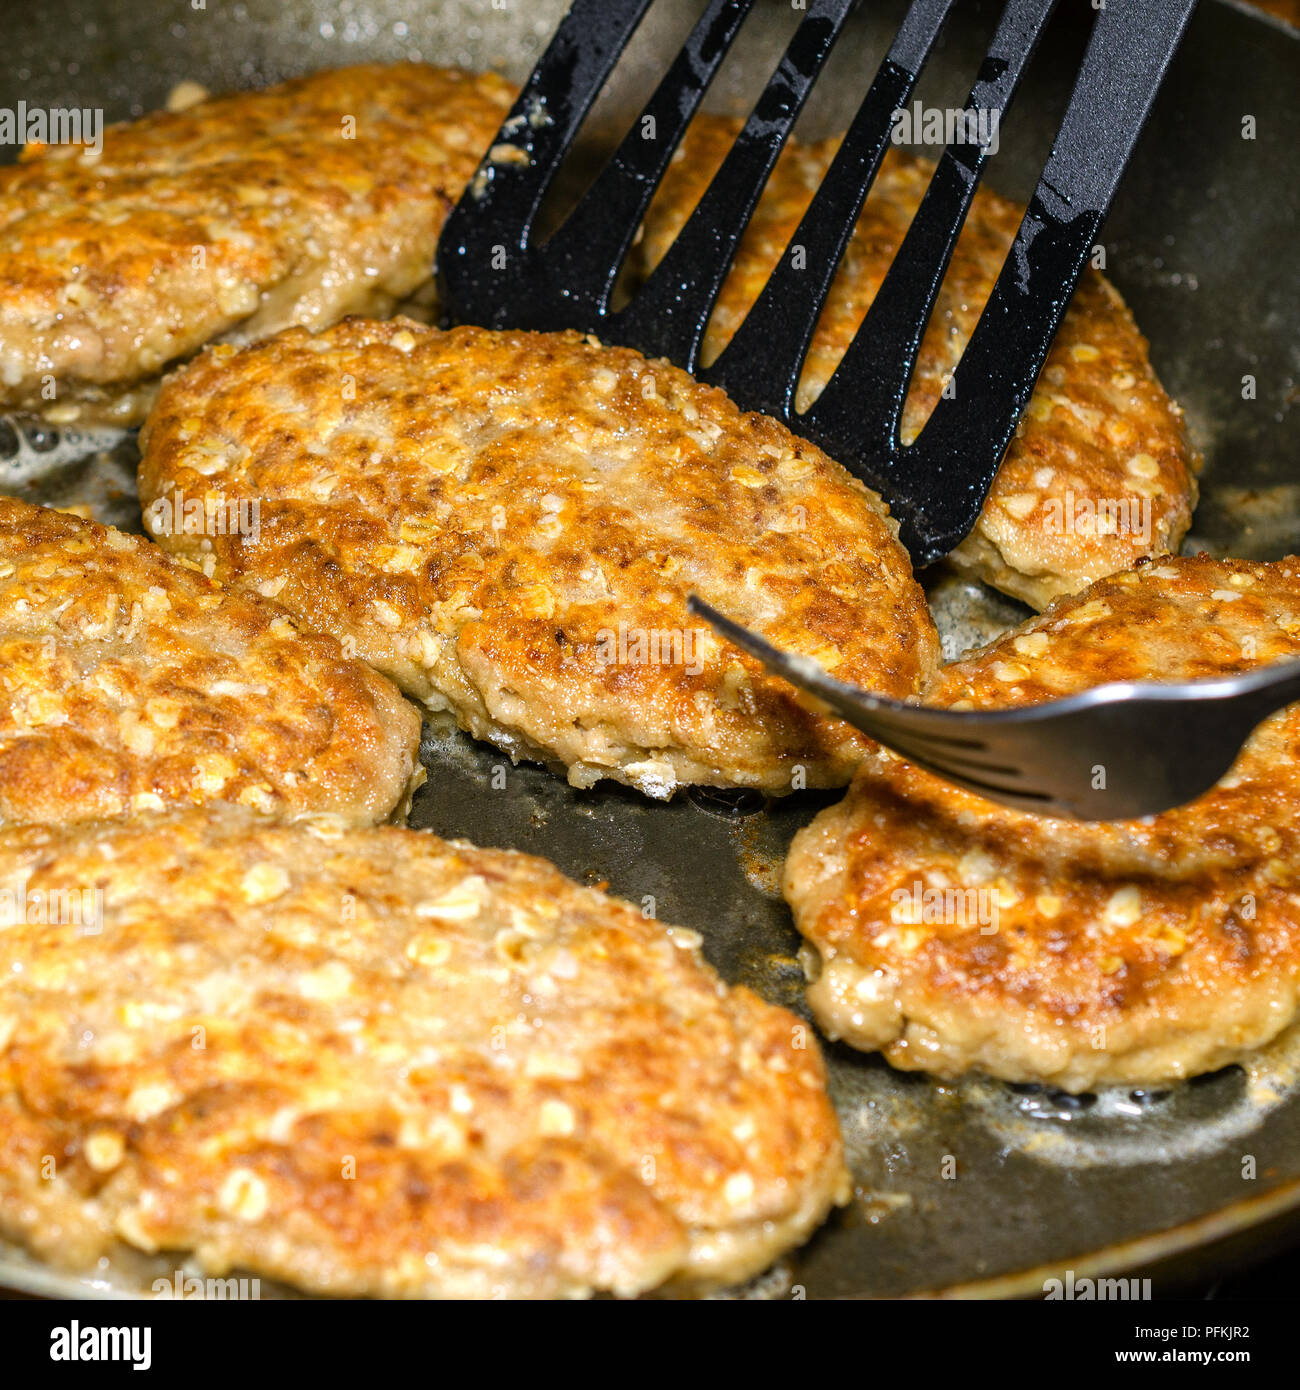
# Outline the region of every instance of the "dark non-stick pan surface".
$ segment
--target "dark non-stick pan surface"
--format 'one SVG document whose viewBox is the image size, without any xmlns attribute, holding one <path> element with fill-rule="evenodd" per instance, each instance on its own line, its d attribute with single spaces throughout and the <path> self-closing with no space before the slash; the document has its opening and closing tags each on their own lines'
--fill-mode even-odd
<svg viewBox="0 0 1300 1390">
<path fill-rule="evenodd" d="M 1069 1267 L 1079 1277 L 1123 1270 L 1155 1272 L 1158 1292 L 1267 1252 L 1300 1228 L 1300 1043 L 1285 1037 L 1249 1069 L 1232 1069 L 1169 1090 L 1076 1097 L 976 1078 L 944 1086 L 833 1044 L 826 1049 L 857 1186 L 854 1203 L 747 1292 L 752 1296 L 892 1296 L 917 1293 L 1032 1294 Z M 1193 547 L 1265 559 L 1300 548 L 1300 466 L 1295 427 L 1300 294 L 1293 241 L 1300 216 L 1300 36 L 1218 0 L 1203 0 L 1106 228 L 1107 267 L 1151 341 L 1153 358 L 1207 460 Z M 427 731 L 423 754 L 431 776 L 414 804 L 411 825 L 545 855 L 565 870 L 703 933 L 708 956 L 724 975 L 804 1014 L 797 935 L 777 888 L 788 839 L 833 797 L 806 793 L 775 804 L 697 792 L 657 805 L 616 787 L 582 792 L 461 736 Z M 564 8 L 559 1 L 414 3 L 409 0 L 246 0 L 194 9 L 178 0 L 46 0 L 7 13 L 0 106 L 102 106 L 109 121 L 160 107 L 176 82 L 189 79 L 216 90 L 259 85 L 326 66 L 414 57 L 525 74 Z M 99 440 L 42 433 L 17 443 L 0 423 L 0 489 L 52 502 L 89 501 L 100 517 L 139 529 L 129 446 L 87 452 Z M 1028 194 L 1068 91 L 1090 5 L 1066 2 L 1004 130 L 988 181 L 1013 197 Z M 820 135 L 845 126 L 904 6 L 886 3 L 848 29 L 804 121 L 804 134 Z M 660 0 L 597 117 L 598 130 L 617 131 L 691 21 L 697 6 Z M 961 105 L 997 8 L 969 2 L 955 18 L 919 94 L 928 104 Z M 743 112 L 797 15 L 785 0 L 768 0 L 720 80 L 713 106 Z M 950 655 L 1018 619 L 1023 610 L 982 590 L 936 574 L 929 580 Z M 47 1292 L 88 1292 L 88 1283 L 55 1277 L 0 1251 L 0 1281 Z M 107 1271 L 99 1288 L 133 1282 Z"/>
</svg>

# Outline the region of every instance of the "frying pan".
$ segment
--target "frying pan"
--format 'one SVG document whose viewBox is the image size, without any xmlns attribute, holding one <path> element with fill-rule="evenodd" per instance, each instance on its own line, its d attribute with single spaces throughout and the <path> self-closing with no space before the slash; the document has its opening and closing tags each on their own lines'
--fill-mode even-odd
<svg viewBox="0 0 1300 1390">
<path fill-rule="evenodd" d="M 1048 1277 L 1149 1274 L 1159 1295 L 1266 1254 L 1300 1235 L 1300 1032 L 1293 1032 L 1250 1064 L 1157 1092 L 1115 1091 L 1080 1098 L 973 1077 L 951 1085 L 892 1071 L 879 1058 L 828 1045 L 829 1070 L 856 1181 L 855 1199 L 804 1247 L 740 1293 L 750 1297 L 1008 1296 L 1041 1294 Z M 1164 383 L 1183 404 L 1205 467 L 1192 547 L 1265 559 L 1300 547 L 1300 462 L 1295 425 L 1300 285 L 1292 246 L 1300 214 L 1300 34 L 1222 0 L 1202 0 L 1106 227 L 1107 268 L 1135 312 Z M 653 894 L 660 918 L 697 928 L 721 974 L 805 1015 L 795 932 L 778 890 L 780 864 L 792 834 L 834 796 L 804 793 L 764 807 L 757 797 L 697 791 L 660 806 L 608 785 L 584 792 L 456 734 L 427 728 L 422 753 L 431 775 L 412 808 L 412 825 L 542 854 L 580 881 L 602 881 L 632 901 Z M 563 10 L 563 0 L 427 0 L 46 0 L 8 14 L 0 106 L 101 106 L 110 121 L 162 106 L 172 86 L 188 78 L 214 90 L 256 86 L 331 65 L 409 58 L 526 73 Z M 130 438 L 37 430 L 18 438 L 0 421 L 0 489 L 50 503 L 87 502 L 101 518 L 139 529 Z M 1010 196 L 1027 197 L 1064 103 L 1086 32 L 1087 0 L 1066 0 L 1006 124 L 988 182 Z M 905 5 L 870 4 L 846 33 L 800 125 L 813 137 L 845 126 Z M 589 151 L 621 132 L 696 12 L 689 0 L 659 0 L 594 118 Z M 715 87 L 711 109 L 743 114 L 797 15 L 785 0 L 761 5 Z M 950 656 L 1021 618 L 1020 606 L 940 572 L 925 576 Z M 917 93 L 928 105 L 960 105 L 997 12 L 992 3 L 963 3 Z M 73 1279 L 0 1249 L 0 1283 L 34 1292 L 82 1296 L 137 1291 L 159 1272 L 146 1261 Z M 493 768 L 506 764 L 505 790 L 492 790 Z"/>
</svg>

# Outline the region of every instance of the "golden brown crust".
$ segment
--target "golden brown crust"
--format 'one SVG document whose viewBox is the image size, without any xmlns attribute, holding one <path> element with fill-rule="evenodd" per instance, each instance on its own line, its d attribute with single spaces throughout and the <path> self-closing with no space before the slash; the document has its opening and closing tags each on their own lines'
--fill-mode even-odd
<svg viewBox="0 0 1300 1390">
<path fill-rule="evenodd" d="M 354 641 L 357 652 L 433 709 L 451 708 L 465 728 L 520 755 L 564 764 L 575 785 L 613 777 L 661 797 L 687 782 L 758 787 L 773 792 L 846 782 L 866 743 L 844 724 L 809 711 L 789 686 L 714 638 L 684 605 L 691 590 L 792 650 L 819 657 L 839 676 L 899 697 L 915 693 L 937 662 L 937 636 L 909 564 L 875 498 L 821 452 L 671 366 L 570 334 L 493 333 L 468 327 L 442 333 L 402 321 L 348 321 L 314 337 L 297 329 L 239 353 L 215 348 L 169 380 L 142 436 L 141 496 L 145 506 L 175 493 L 260 497 L 261 537 L 159 536 L 160 543 L 215 565 L 217 578 L 260 588 L 319 628 Z"/>
<path fill-rule="evenodd" d="M 403 805 L 417 776 L 420 718 L 389 681 L 343 653 L 336 639 L 303 631 L 284 608 L 253 596 L 228 593 L 148 542 L 71 515 L 0 497 L 0 821 L 64 822 L 222 800 L 282 815 L 328 811 L 365 825 L 386 818 Z"/>
<path fill-rule="evenodd" d="M 950 1076 L 973 1067 L 1013 1081 L 1047 1081 L 1076 1091 L 1104 1082 L 1147 1083 L 1193 1075 L 1237 1060 L 1281 1031 L 1300 1005 L 1300 705 L 1261 725 L 1226 778 L 1196 801 L 1143 821 L 1089 824 L 1025 815 L 978 798 L 887 754 L 867 758 L 847 797 L 795 838 L 784 885 L 800 929 L 824 959 L 809 1001 L 830 1034 L 884 1053 L 896 1065 Z M 1199 558 L 1163 560 L 1097 583 L 936 677 L 926 702 L 979 708 L 1034 703 L 1112 680 L 1201 678 L 1300 655 L 1300 559 L 1262 564 Z"/>
<path fill-rule="evenodd" d="M 139 423 L 160 370 L 217 337 L 243 342 L 293 323 L 321 327 L 353 312 L 385 313 L 429 280 L 440 227 L 508 110 L 513 89 L 499 76 L 402 63 L 351 67 L 201 102 L 179 113 L 158 112 L 105 131 L 102 152 L 76 145 L 28 149 L 18 164 L 0 170 L 0 407 L 53 412 L 53 418 Z"/>
<path fill-rule="evenodd" d="M 399 1296 L 572 1296 L 603 1289 L 632 1294 L 670 1280 L 740 1280 L 804 1238 L 847 1191 L 841 1144 L 817 1046 L 797 1018 L 719 980 L 699 955 L 697 935 L 666 928 L 595 890 L 576 886 L 543 860 L 396 829 L 347 831 L 326 820 L 281 827 L 226 807 L 117 825 L 0 833 L 0 885 L 23 884 L 29 906 L 84 887 L 102 891 L 102 915 L 92 926 L 16 924 L 0 935 L 0 1228 L 51 1261 L 82 1266 L 120 1247 L 191 1251 L 208 1274 L 238 1267 L 324 1293 Z"/>
<path fill-rule="evenodd" d="M 950 558 L 958 567 L 1037 607 L 1150 556 L 1175 550 L 1189 525 L 1196 494 L 1193 456 L 1177 409 L 1160 386 L 1147 357 L 1146 345 L 1119 295 L 1103 277 L 1089 270 L 1079 285 L 1021 425 L 998 474 L 976 529 Z M 926 188 L 932 165 L 891 149 L 873 187 L 815 334 L 798 392 L 800 410 L 818 397 L 865 315 Z M 921 348 L 902 427 L 904 442 L 913 439 L 936 402 L 971 333 L 1017 229 L 1023 209 L 983 189 L 976 196 Z M 837 139 L 811 144 L 790 141 L 769 182 L 724 287 L 706 339 L 704 359 L 710 362 L 735 332 L 785 249 L 838 147 Z M 706 117 L 694 123 L 650 211 L 640 256 L 645 269 L 657 263 L 716 171 L 738 128 L 735 122 Z"/>
</svg>

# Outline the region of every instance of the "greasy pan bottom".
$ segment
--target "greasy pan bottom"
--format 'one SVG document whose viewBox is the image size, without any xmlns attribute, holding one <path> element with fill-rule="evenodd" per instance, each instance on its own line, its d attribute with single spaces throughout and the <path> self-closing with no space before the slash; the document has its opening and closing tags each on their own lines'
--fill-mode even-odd
<svg viewBox="0 0 1300 1390">
<path fill-rule="evenodd" d="M 1042 1293 L 1046 1278 L 1140 1272 L 1154 1276 L 1157 1295 L 1270 1251 L 1300 1228 L 1300 1035 L 1282 1039 L 1255 1062 L 1164 1091 L 1075 1097 L 972 1078 L 945 1086 L 835 1045 L 826 1049 L 858 1191 L 851 1206 L 743 1293 L 755 1297 L 1013 1296 Z M 1300 114 L 1300 37 L 1216 0 L 1206 0 L 1193 23 L 1106 230 L 1108 268 L 1152 343 L 1152 357 L 1207 460 L 1193 546 L 1256 558 L 1300 548 L 1300 461 L 1289 415 L 1296 404 L 1300 278 L 1294 274 L 1293 228 L 1300 219 L 1300 151 L 1291 140 Z M 796 934 L 778 891 L 780 862 L 792 834 L 833 797 L 807 793 L 770 806 L 696 792 L 659 806 L 613 786 L 583 793 L 461 736 L 426 732 L 424 756 L 431 778 L 415 799 L 411 825 L 546 855 L 571 875 L 637 901 L 651 894 L 659 917 L 698 929 L 719 971 L 804 1014 Z M 172 85 L 188 77 L 215 89 L 262 84 L 319 67 L 402 56 L 525 72 L 564 7 L 558 0 L 494 11 L 487 0 L 412 7 L 403 0 L 254 0 L 196 11 L 137 0 L 108 12 L 93 0 L 50 0 L 11 16 L 0 105 L 101 105 L 109 121 L 161 105 Z M 138 528 L 128 444 L 99 455 L 85 436 L 13 442 L 0 425 L 0 489 L 53 504 L 87 501 L 101 518 Z M 1086 6 L 1065 6 L 1006 125 L 990 183 L 1010 195 L 1027 194 L 1067 91 Z M 848 31 L 806 118 L 806 133 L 820 135 L 845 124 L 903 5 L 884 4 Z M 41 1294 L 137 1293 L 174 1270 L 175 1256 L 81 1280 L 54 1273 L 0 1246 L 0 1284 Z M 599 118 L 616 129 L 695 12 L 694 5 L 660 0 Z M 1018 605 L 947 577 L 929 576 L 949 655 L 1018 619 Z M 919 96 L 933 105 L 961 104 L 996 6 L 962 5 Z M 762 11 L 721 79 L 715 106 L 741 111 L 770 64 L 791 7 L 774 4 Z M 1255 139 L 1243 140 L 1242 116 L 1256 116 Z M 506 766 L 505 788 L 493 790 L 493 768 Z M 1254 399 L 1242 398 L 1245 376 L 1255 378 Z"/>
</svg>

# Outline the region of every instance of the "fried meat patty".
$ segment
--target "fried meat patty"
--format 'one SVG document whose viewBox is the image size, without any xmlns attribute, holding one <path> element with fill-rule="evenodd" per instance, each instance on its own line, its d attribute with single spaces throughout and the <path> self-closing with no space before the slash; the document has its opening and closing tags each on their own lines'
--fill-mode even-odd
<svg viewBox="0 0 1300 1390">
<path fill-rule="evenodd" d="M 1176 550 L 1190 523 L 1196 496 L 1194 453 L 1187 442 L 1180 411 L 1164 392 L 1148 360 L 1146 344 L 1116 289 L 1092 269 L 1082 279 L 973 533 L 949 557 L 955 566 L 1036 607 L 1149 556 Z M 872 188 L 813 338 L 797 394 L 801 411 L 818 397 L 865 316 L 926 189 L 933 165 L 891 149 Z M 905 443 L 917 435 L 962 355 L 1019 224 L 1024 209 L 983 189 L 977 192 L 921 348 L 901 427 Z M 810 144 L 790 141 L 774 169 L 724 286 L 706 337 L 704 359 L 708 364 L 730 340 L 785 250 L 837 150 L 838 139 Z M 734 122 L 706 116 L 693 124 L 650 211 L 640 251 L 643 272 L 658 263 L 714 175 L 740 127 Z"/>
<path fill-rule="evenodd" d="M 134 424 L 142 420 L 160 371 L 215 338 L 244 342 L 293 323 L 321 327 L 349 313 L 385 314 L 429 280 L 440 228 L 509 108 L 513 89 L 499 77 L 402 62 L 331 70 L 260 91 L 237 93 L 106 129 L 101 150 L 73 145 L 27 148 L 18 164 L 0 169 L 0 408 L 40 411 L 54 419 Z"/>
<path fill-rule="evenodd" d="M 336 639 L 303 631 L 294 617 L 273 602 L 225 590 L 144 540 L 76 517 L 0 496 L 0 822 L 60 822 L 107 817 L 180 804 L 228 801 L 283 815 L 328 811 L 365 825 L 386 818 L 404 804 L 418 777 L 419 716 L 392 684 L 358 660 L 345 658 Z"/>
<path fill-rule="evenodd" d="M 260 498 L 260 536 L 171 534 L 158 541 L 202 562 L 224 582 L 255 586 L 354 649 L 432 710 L 451 709 L 463 727 L 519 756 L 564 766 L 575 786 L 610 777 L 662 798 L 684 783 L 749 786 L 774 793 L 846 782 L 866 744 L 850 727 L 811 710 L 792 689 L 733 648 L 722 646 L 684 604 L 691 590 L 792 650 L 821 658 L 838 676 L 895 696 L 915 694 L 938 660 L 937 634 L 881 502 L 820 451 L 671 366 L 573 334 L 434 330 L 399 320 L 349 320 L 316 336 L 295 329 L 239 352 L 219 345 L 168 380 L 142 435 L 141 497 L 146 507 L 174 492 Z"/>
<path fill-rule="evenodd" d="M 0 939 L 0 1229 L 51 1262 L 81 1268 L 125 1246 L 192 1253 L 207 1274 L 238 1268 L 330 1295 L 551 1297 L 743 1279 L 807 1236 L 848 1187 L 840 1140 L 817 1045 L 798 1018 L 721 982 L 700 956 L 698 934 L 666 928 L 595 889 L 578 887 L 543 860 L 391 828 L 347 831 L 329 817 L 280 826 L 233 807 L 116 824 L 0 832 L 0 885 L 21 884 L 28 906 L 101 897 L 94 925 L 8 923 Z"/>
<path fill-rule="evenodd" d="M 1138 822 L 1084 823 L 1025 815 L 960 790 L 890 754 L 867 758 L 847 797 L 795 837 L 784 883 L 799 928 L 821 958 L 808 999 L 826 1031 L 864 1049 L 880 1049 L 894 1065 L 949 1077 L 973 1068 L 1013 1081 L 1042 1081 L 1076 1092 L 1101 1083 L 1150 1083 L 1191 1076 L 1231 1063 L 1276 1035 L 1295 1017 L 1300 986 L 1300 704 L 1258 727 L 1227 777 L 1194 802 Z M 1110 681 L 1206 678 L 1300 655 L 1300 558 L 1262 564 L 1196 558 L 1163 560 L 1099 582 L 937 676 L 925 700 L 940 706 L 987 708 L 1037 703 Z"/>
</svg>

